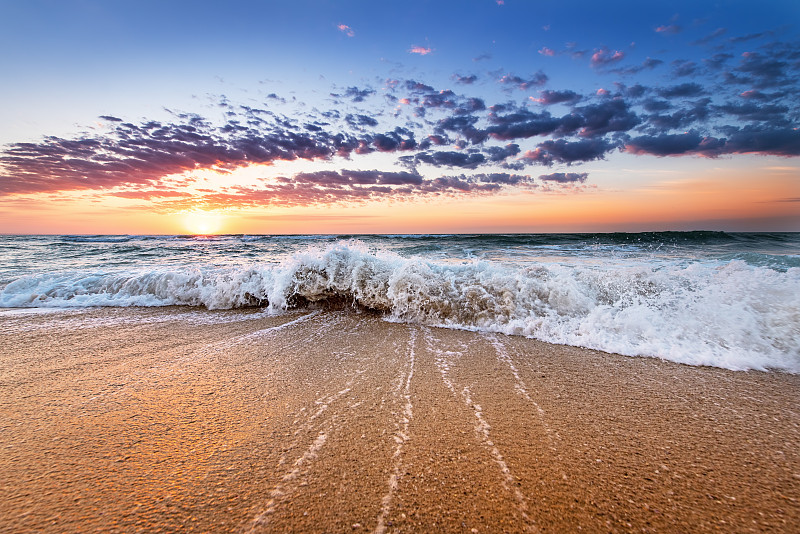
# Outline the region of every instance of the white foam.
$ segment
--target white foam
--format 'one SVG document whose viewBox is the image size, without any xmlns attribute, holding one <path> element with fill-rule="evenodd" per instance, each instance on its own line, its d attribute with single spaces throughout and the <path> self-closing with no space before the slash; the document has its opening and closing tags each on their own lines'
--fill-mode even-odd
<svg viewBox="0 0 800 534">
<path fill-rule="evenodd" d="M 274 312 L 300 303 L 344 299 L 384 313 L 392 320 L 535 337 L 545 341 L 586 347 L 633 356 L 651 356 L 694 365 L 709 365 L 732 369 L 779 369 L 800 373 L 800 267 L 781 271 L 740 261 L 679 263 L 594 263 L 527 265 L 472 260 L 459 264 L 373 251 L 359 242 L 338 242 L 296 253 L 280 264 L 106 272 L 75 272 L 27 275 L 10 282 L 0 293 L 0 307 L 153 306 L 186 305 L 222 309 L 267 303 Z"/>
</svg>

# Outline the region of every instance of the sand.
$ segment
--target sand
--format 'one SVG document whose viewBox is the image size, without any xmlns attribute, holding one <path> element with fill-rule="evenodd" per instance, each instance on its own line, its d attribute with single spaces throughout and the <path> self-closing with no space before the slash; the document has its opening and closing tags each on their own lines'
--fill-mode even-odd
<svg viewBox="0 0 800 534">
<path fill-rule="evenodd" d="M 272 317 L 256 311 L 120 308 L 51 313 L 0 312 L 0 532 L 711 532 L 796 532 L 800 525 L 800 377 L 783 373 L 741 372 L 681 365 L 650 358 L 631 358 L 527 339 L 386 322 L 378 316 L 352 311 L 300 311 Z"/>
</svg>

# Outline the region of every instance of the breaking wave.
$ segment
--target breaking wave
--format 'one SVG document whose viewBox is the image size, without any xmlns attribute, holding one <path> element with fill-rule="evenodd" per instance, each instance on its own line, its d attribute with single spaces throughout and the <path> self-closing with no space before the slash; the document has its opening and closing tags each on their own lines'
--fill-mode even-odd
<svg viewBox="0 0 800 534">
<path fill-rule="evenodd" d="M 171 305 L 201 306 L 211 309 L 263 306 L 275 312 L 293 307 L 343 302 L 382 313 L 391 320 L 527 336 L 555 343 L 575 345 L 633 356 L 651 356 L 694 365 L 709 365 L 732 369 L 778 369 L 800 373 L 800 267 L 777 270 L 735 259 L 725 263 L 639 264 L 626 266 L 553 264 L 516 266 L 488 261 L 444 262 L 372 251 L 357 242 L 338 242 L 296 253 L 279 264 L 256 264 L 245 267 L 154 268 L 107 272 L 80 271 L 30 274 L 11 281 L 0 292 L 0 307 L 166 306 Z"/>
</svg>

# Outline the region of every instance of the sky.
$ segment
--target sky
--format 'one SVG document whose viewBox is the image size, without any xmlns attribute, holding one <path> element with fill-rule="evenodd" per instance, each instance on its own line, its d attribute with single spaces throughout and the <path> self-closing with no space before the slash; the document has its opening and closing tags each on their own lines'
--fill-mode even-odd
<svg viewBox="0 0 800 534">
<path fill-rule="evenodd" d="M 483 0 L 382 2 L 368 1 L 232 1 L 0 0 L 0 233 L 26 234 L 335 233 L 458 233 L 654 231 L 667 230 L 800 231 L 800 1 L 630 1 Z"/>
</svg>

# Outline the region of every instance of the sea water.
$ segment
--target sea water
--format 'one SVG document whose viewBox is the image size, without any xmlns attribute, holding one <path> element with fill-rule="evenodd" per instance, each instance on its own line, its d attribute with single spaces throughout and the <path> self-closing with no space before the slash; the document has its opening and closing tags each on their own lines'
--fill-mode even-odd
<svg viewBox="0 0 800 534">
<path fill-rule="evenodd" d="M 663 232 L 626 234 L 405 235 L 314 235 L 280 236 L 258 235 L 193 236 L 0 236 L 0 308 L 59 309 L 104 306 L 194 306 L 197 310 L 259 307 L 269 314 L 336 301 L 381 313 L 389 320 L 523 336 L 628 355 L 656 357 L 693 365 L 711 365 L 735 370 L 766 369 L 800 372 L 800 233 Z"/>
</svg>

